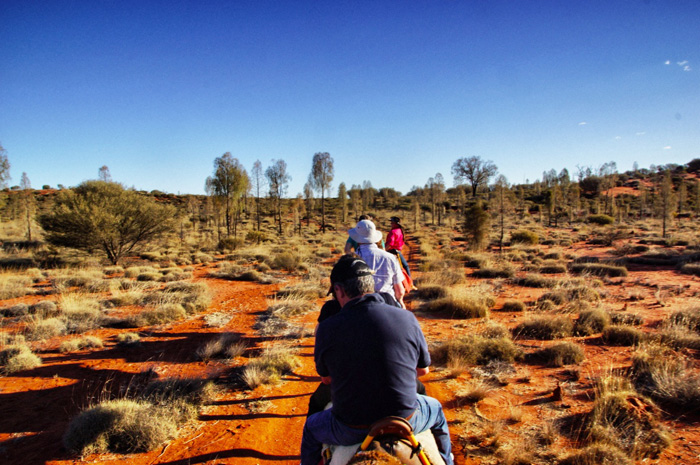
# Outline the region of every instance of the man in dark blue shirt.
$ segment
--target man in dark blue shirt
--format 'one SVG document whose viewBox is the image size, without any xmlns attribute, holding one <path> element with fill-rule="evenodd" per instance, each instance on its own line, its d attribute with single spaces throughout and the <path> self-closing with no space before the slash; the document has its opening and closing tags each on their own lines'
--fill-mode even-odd
<svg viewBox="0 0 700 465">
<path fill-rule="evenodd" d="M 452 465 L 451 450 L 448 427 L 441 405 L 436 399 L 416 394 L 416 375 L 428 374 L 430 359 L 426 342 L 420 326 L 412 313 L 386 304 L 374 291 L 372 272 L 365 262 L 354 256 L 344 256 L 335 265 L 331 274 L 331 285 L 336 298 L 343 308 L 338 314 L 319 323 L 316 336 L 315 355 L 316 368 L 324 383 L 331 385 L 333 408 L 309 416 L 304 428 L 301 450 L 302 465 L 317 465 L 321 457 L 322 443 L 345 445 L 357 444 L 364 439 L 371 424 L 380 419 L 391 415 L 407 418 L 416 433 L 431 429 L 441 454 L 447 465 Z"/>
</svg>

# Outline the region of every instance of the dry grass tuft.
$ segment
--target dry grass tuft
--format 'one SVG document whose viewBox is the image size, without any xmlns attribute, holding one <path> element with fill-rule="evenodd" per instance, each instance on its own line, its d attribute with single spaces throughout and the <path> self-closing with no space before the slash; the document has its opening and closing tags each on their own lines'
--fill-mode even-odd
<svg viewBox="0 0 700 465">
<path fill-rule="evenodd" d="M 283 375 L 291 372 L 299 366 L 299 362 L 296 358 L 296 349 L 286 345 L 278 344 L 265 349 L 260 357 L 253 359 L 245 368 L 242 375 L 243 380 L 250 389 L 254 389 L 263 384 L 277 384 Z"/>
<path fill-rule="evenodd" d="M 513 336 L 517 338 L 528 338 L 544 340 L 556 339 L 571 336 L 573 331 L 573 321 L 567 316 L 542 316 L 534 316 L 530 317 L 516 326 L 513 330 Z"/>
<path fill-rule="evenodd" d="M 651 400 L 636 393 L 627 379 L 606 375 L 597 382 L 596 391 L 596 397 L 592 410 L 587 419 L 584 429 L 587 439 L 592 443 L 604 443 L 618 448 L 630 456 L 636 458 L 657 458 L 662 451 L 671 444 L 670 434 L 658 422 L 659 410 Z"/>
<path fill-rule="evenodd" d="M 0 371 L 4 374 L 10 374 L 38 367 L 42 364 L 42 360 L 31 351 L 30 347 L 23 343 L 23 339 L 19 338 L 14 340 L 10 345 L 4 345 L 0 350 Z"/>
<path fill-rule="evenodd" d="M 543 363 L 549 366 L 560 367 L 566 365 L 577 364 L 582 362 L 585 357 L 583 348 L 579 345 L 571 342 L 565 341 L 538 350 L 528 355 L 525 360 L 538 363 Z"/>
<path fill-rule="evenodd" d="M 463 366 L 468 365 L 485 365 L 493 361 L 512 362 L 521 358 L 522 354 L 521 349 L 516 346 L 511 339 L 506 337 L 496 338 L 489 338 L 477 335 L 467 335 L 443 342 L 431 350 L 431 357 L 436 364 L 450 365 L 456 363 Z"/>
</svg>

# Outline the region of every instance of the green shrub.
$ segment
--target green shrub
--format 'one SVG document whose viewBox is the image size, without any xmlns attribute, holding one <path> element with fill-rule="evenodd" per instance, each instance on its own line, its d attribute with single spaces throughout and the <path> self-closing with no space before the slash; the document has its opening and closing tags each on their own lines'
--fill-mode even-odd
<svg viewBox="0 0 700 465">
<path fill-rule="evenodd" d="M 589 215 L 587 218 L 587 222 L 600 225 L 610 225 L 614 223 L 614 218 L 608 215 L 600 214 L 596 215 Z"/>
<path fill-rule="evenodd" d="M 539 236 L 535 233 L 531 231 L 527 230 L 516 230 L 511 235 L 511 243 L 517 244 L 516 243 L 532 245 L 538 244 L 539 240 Z"/>
</svg>

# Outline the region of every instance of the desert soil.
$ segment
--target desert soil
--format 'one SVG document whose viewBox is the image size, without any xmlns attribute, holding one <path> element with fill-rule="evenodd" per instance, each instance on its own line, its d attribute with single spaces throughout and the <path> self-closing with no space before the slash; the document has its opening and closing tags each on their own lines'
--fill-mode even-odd
<svg viewBox="0 0 700 465">
<path fill-rule="evenodd" d="M 198 265 L 193 280 L 206 282 L 215 297 L 207 311 L 184 321 L 159 327 L 142 328 L 142 345 L 127 349 L 116 345 L 116 334 L 124 330 L 102 329 L 92 332 L 103 339 L 106 347 L 64 354 L 57 350 L 62 338 L 46 340 L 39 354 L 44 361 L 41 367 L 0 378 L 0 462 L 8 464 L 65 464 L 74 463 L 142 465 L 151 464 L 295 464 L 299 462 L 299 445 L 309 397 L 319 382 L 313 363 L 313 336 L 298 340 L 300 368 L 277 385 L 263 385 L 250 392 L 230 389 L 231 363 L 197 361 L 194 352 L 199 346 L 225 332 L 239 334 L 250 342 L 252 351 L 276 342 L 259 336 L 252 327 L 258 315 L 268 307 L 268 300 L 280 286 L 207 278 L 208 266 Z M 597 336 L 570 338 L 585 346 L 586 360 L 577 367 L 552 368 L 519 364 L 509 383 L 474 405 L 458 401 L 455 394 L 472 376 L 468 372 L 453 378 L 438 367 L 424 378 L 428 393 L 442 401 L 452 432 L 456 464 L 495 463 L 492 445 L 482 435 L 474 434 L 464 420 L 467 409 L 484 421 L 504 420 L 503 440 L 548 421 L 591 410 L 592 380 L 603 371 L 629 365 L 631 348 L 605 346 Z M 198 420 L 183 427 L 176 438 L 150 452 L 129 455 L 99 454 L 78 458 L 63 450 L 61 439 L 70 419 L 85 407 L 155 375 L 162 377 L 204 377 L 216 379 L 221 387 L 215 400 L 201 410 Z M 700 293 L 700 279 L 677 274 L 674 270 L 631 268 L 629 276 L 607 282 L 612 310 L 632 311 L 645 317 L 645 329 L 653 328 L 676 304 Z M 664 415 L 664 422 L 673 432 L 674 442 L 658 460 L 644 461 L 663 465 L 700 463 L 700 425 L 698 417 L 682 417 L 676 413 Z M 478 329 L 484 322 L 458 320 L 416 313 L 430 344 Z M 544 291 L 505 284 L 497 290 L 496 310 L 507 300 L 518 299 L 531 303 Z M 206 327 L 203 315 L 222 311 L 234 317 L 223 329 Z M 520 318 L 519 314 L 493 311 L 490 318 L 512 328 Z M 607 248 L 578 245 L 574 253 L 603 256 L 610 252 Z M 553 451 L 576 446 L 561 436 L 552 447 Z M 45 297 L 30 296 L 1 303 L 5 306 L 20 302 L 32 303 Z M 518 340 L 525 349 L 540 347 L 550 342 Z M 300 321 L 313 328 L 317 311 L 302 316 Z M 562 387 L 563 398 L 557 401 L 552 394 L 558 385 Z M 245 365 L 247 358 L 241 356 L 232 362 L 234 366 Z M 571 379 L 571 368 L 579 370 L 578 380 Z M 665 293 L 665 307 L 659 303 L 658 293 Z M 417 302 L 409 300 L 409 310 L 417 310 Z M 517 410 L 519 422 L 507 422 Z M 634 301 L 628 299 L 632 288 L 636 294 Z"/>
</svg>

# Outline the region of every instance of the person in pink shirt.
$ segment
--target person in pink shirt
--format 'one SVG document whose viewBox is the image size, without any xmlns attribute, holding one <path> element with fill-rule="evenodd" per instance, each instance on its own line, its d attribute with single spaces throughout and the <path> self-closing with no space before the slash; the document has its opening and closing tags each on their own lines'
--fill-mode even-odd
<svg viewBox="0 0 700 465">
<path fill-rule="evenodd" d="M 385 242 L 386 250 L 397 255 L 409 278 L 411 277 L 410 270 L 407 262 L 402 253 L 402 250 L 405 244 L 403 227 L 400 223 L 400 218 L 393 216 L 390 219 L 391 225 L 391 229 L 388 234 Z"/>
</svg>

